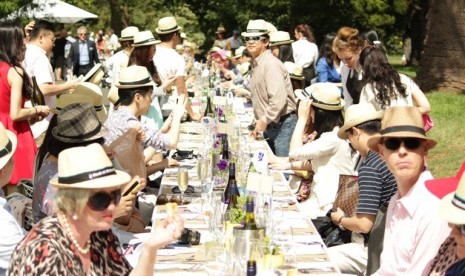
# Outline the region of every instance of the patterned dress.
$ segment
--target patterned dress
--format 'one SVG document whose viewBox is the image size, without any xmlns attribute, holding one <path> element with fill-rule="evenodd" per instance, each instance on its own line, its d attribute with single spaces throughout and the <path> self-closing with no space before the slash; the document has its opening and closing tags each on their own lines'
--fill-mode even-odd
<svg viewBox="0 0 465 276">
<path fill-rule="evenodd" d="M 443 243 L 439 249 L 437 254 L 432 263 L 431 268 L 429 275 L 432 276 L 446 275 L 446 271 L 455 263 L 459 260 L 456 254 L 456 248 L 457 244 L 454 238 L 448 237 Z"/>
<path fill-rule="evenodd" d="M 90 264 L 89 269 L 86 273 L 76 248 L 65 233 L 63 228 L 55 215 L 54 216 L 45 218 L 37 224 L 34 227 L 18 246 L 12 256 L 7 275 L 92 275 L 98 276 L 105 275 L 128 275 L 132 268 L 123 256 L 118 239 L 110 230 L 106 231 L 94 232 L 91 235 Z"/>
</svg>

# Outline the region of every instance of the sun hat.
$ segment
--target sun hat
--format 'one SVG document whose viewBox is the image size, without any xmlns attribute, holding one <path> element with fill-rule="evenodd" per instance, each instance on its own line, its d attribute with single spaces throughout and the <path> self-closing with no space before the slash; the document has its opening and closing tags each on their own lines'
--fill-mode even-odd
<svg viewBox="0 0 465 276">
<path fill-rule="evenodd" d="M 456 176 L 451 178 L 437 179 L 426 181 L 425 183 L 428 189 L 434 194 L 439 197 L 443 196 L 439 204 L 438 210 L 441 217 L 450 223 L 458 225 L 465 225 L 465 164 L 464 162 L 459 172 Z M 443 194 L 447 192 L 451 192 L 446 195 Z"/>
<path fill-rule="evenodd" d="M 161 43 L 161 41 L 155 39 L 153 33 L 149 30 L 145 30 L 147 31 L 141 31 L 134 35 L 134 42 L 132 45 L 133 47 L 137 47 L 144 46 L 153 45 Z"/>
<path fill-rule="evenodd" d="M 121 36 L 119 39 L 119 41 L 130 41 L 134 39 L 134 35 L 138 33 L 139 31 L 138 27 L 133 26 L 129 26 L 125 28 L 121 31 Z"/>
<path fill-rule="evenodd" d="M 348 107 L 345 112 L 345 118 L 344 125 L 339 129 L 338 134 L 339 139 L 347 139 L 348 136 L 346 131 L 357 125 L 370 121 L 375 120 L 381 120 L 383 116 L 383 111 L 377 111 L 374 106 L 370 103 L 361 103 L 357 104 L 354 104 Z"/>
<path fill-rule="evenodd" d="M 234 54 L 234 58 L 238 59 L 239 58 L 243 55 L 243 53 L 246 48 L 245 46 L 241 46 L 235 50 Z"/>
<path fill-rule="evenodd" d="M 50 180 L 50 184 L 58 188 L 72 188 L 97 189 L 121 186 L 128 183 L 131 179 L 130 175 L 125 172 L 115 169 L 111 161 L 106 154 L 102 146 L 96 143 L 83 147 L 75 147 L 64 150 L 58 154 L 58 177 Z"/>
<path fill-rule="evenodd" d="M 303 73 L 303 67 L 295 63 L 291 62 L 284 62 L 284 65 L 288 72 L 290 77 L 293 79 L 300 80 L 304 80 Z"/>
<path fill-rule="evenodd" d="M 100 63 L 96 64 L 95 64 L 91 70 L 85 75 L 81 81 L 82 82 L 91 82 L 91 83 L 99 85 L 104 76 L 104 72 L 102 67 Z"/>
<path fill-rule="evenodd" d="M 179 30 L 183 28 L 179 26 L 178 26 L 175 18 L 173 17 L 163 17 L 165 18 L 161 18 L 158 22 L 158 26 L 156 29 L 156 33 L 159 34 L 166 34 L 174 32 Z"/>
<path fill-rule="evenodd" d="M 437 143 L 434 139 L 427 137 L 424 128 L 424 123 L 420 112 L 416 106 L 403 106 L 401 107 L 395 107 L 387 108 L 384 113 L 383 119 L 381 123 L 381 129 L 380 133 L 373 136 L 368 140 L 368 145 L 371 150 L 378 152 L 378 145 L 383 137 L 405 137 L 418 138 L 426 140 L 428 149 L 433 148 Z"/>
<path fill-rule="evenodd" d="M 106 120 L 107 116 L 107 110 L 105 106 L 103 104 L 103 97 L 101 89 L 98 85 L 89 82 L 85 82 L 77 85 L 74 90 L 72 94 L 80 95 L 88 97 L 90 97 L 92 100 L 91 104 L 93 105 L 97 113 L 97 115 L 100 121 L 103 122 Z"/>
<path fill-rule="evenodd" d="M 12 131 L 5 129 L 4 125 L 0 122 L 0 169 L 2 169 L 12 157 L 16 149 L 17 145 L 17 137 Z"/>
<path fill-rule="evenodd" d="M 341 97 L 340 91 L 336 84 L 332 83 L 316 83 L 311 85 L 304 90 L 300 89 L 295 89 L 294 93 L 297 98 L 301 100 L 309 99 L 313 100 L 312 103 L 313 106 L 326 110 L 333 111 L 341 110 L 344 106 L 345 102 Z"/>
<path fill-rule="evenodd" d="M 223 26 L 219 26 L 216 31 L 215 33 L 217 34 L 221 33 L 225 33 L 226 31 L 224 27 Z"/>
<path fill-rule="evenodd" d="M 250 68 L 250 62 L 245 62 L 239 65 L 238 66 L 239 71 L 243 76 L 247 74 L 249 72 Z"/>
<path fill-rule="evenodd" d="M 99 120 L 93 105 L 86 103 L 73 103 L 63 108 L 57 116 L 57 125 L 52 130 L 52 135 L 59 141 L 67 143 L 78 143 L 95 140 L 103 137 L 106 135 L 106 131 L 102 124 Z"/>
<path fill-rule="evenodd" d="M 151 86 L 155 85 L 146 67 L 142 66 L 133 65 L 122 69 L 120 72 L 119 80 L 114 84 L 118 88 L 133 88 Z"/>
<path fill-rule="evenodd" d="M 258 20 L 249 20 L 246 31 L 241 33 L 241 35 L 245 37 L 249 37 L 258 36 L 271 33 L 270 32 L 270 24 L 266 22 L 267 21 L 260 19 L 256 19 Z"/>
<path fill-rule="evenodd" d="M 276 31 L 270 33 L 270 46 L 275 46 L 291 44 L 294 41 L 290 39 L 290 36 L 288 32 L 282 31 Z"/>
<path fill-rule="evenodd" d="M 93 105 L 93 99 L 90 97 L 83 95 L 73 93 L 69 93 L 67 94 L 63 94 L 58 97 L 56 101 L 56 106 L 53 108 L 51 108 L 51 112 L 58 115 L 61 111 L 65 107 L 71 104 L 78 103 L 88 103 L 92 105 Z"/>
</svg>

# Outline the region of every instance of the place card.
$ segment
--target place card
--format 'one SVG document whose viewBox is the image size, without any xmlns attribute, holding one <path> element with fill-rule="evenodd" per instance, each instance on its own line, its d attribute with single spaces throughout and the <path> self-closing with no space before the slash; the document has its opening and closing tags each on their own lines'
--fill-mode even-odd
<svg viewBox="0 0 465 276">
<path fill-rule="evenodd" d="M 247 183 L 247 190 L 259 193 L 270 194 L 272 194 L 273 190 L 273 180 L 271 176 L 263 175 L 259 173 L 250 173 L 248 174 Z"/>
<path fill-rule="evenodd" d="M 227 102 L 226 97 L 222 96 L 214 96 L 213 100 L 213 104 L 216 105 L 220 105 L 225 106 Z"/>
</svg>

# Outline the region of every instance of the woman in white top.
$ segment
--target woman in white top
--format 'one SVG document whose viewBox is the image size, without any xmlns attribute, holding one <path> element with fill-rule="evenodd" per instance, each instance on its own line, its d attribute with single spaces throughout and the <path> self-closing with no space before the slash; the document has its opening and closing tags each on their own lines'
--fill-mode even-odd
<svg viewBox="0 0 465 276">
<path fill-rule="evenodd" d="M 294 32 L 295 38 L 296 36 L 296 41 L 292 43 L 293 53 L 294 62 L 304 68 L 303 72 L 305 79 L 305 86 L 307 87 L 311 84 L 311 80 L 316 77 L 316 63 L 318 59 L 318 48 L 315 43 L 315 39 L 312 32 L 310 28 L 307 24 L 300 24 L 295 27 Z"/>
<path fill-rule="evenodd" d="M 416 104 L 422 114 L 428 113 L 431 109 L 428 99 L 412 79 L 405 75 L 397 72 L 389 63 L 385 51 L 377 46 L 370 46 L 361 51 L 359 61 L 364 77 L 362 82 L 363 86 L 360 96 L 360 102 L 368 102 L 374 105 L 377 110 L 383 110 L 389 107 L 400 106 L 412 106 Z"/>
</svg>

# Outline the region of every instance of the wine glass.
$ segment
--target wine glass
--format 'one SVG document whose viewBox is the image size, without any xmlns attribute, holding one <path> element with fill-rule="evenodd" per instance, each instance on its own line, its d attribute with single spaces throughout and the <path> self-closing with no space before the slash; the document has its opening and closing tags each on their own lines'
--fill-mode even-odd
<svg viewBox="0 0 465 276">
<path fill-rule="evenodd" d="M 224 275 L 227 273 L 228 269 L 228 258 L 227 251 L 222 247 L 214 247 L 209 249 L 206 253 L 206 268 L 208 275 L 213 276 L 220 275 Z"/>
<path fill-rule="evenodd" d="M 209 162 L 208 158 L 202 157 L 197 159 L 197 175 L 201 182 L 201 186 L 204 190 L 205 188 L 205 180 L 206 180 L 208 176 Z"/>
<path fill-rule="evenodd" d="M 181 205 L 183 204 L 184 194 L 188 186 L 188 170 L 185 168 L 179 167 L 178 172 L 178 186 L 181 192 Z"/>
</svg>

